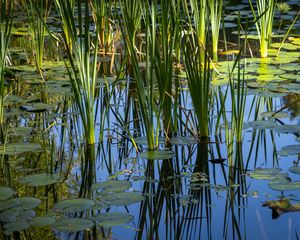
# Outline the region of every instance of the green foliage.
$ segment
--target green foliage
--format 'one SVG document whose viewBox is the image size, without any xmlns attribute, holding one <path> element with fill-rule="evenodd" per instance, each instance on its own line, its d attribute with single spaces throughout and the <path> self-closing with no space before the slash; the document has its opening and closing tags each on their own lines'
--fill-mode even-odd
<svg viewBox="0 0 300 240">
<path fill-rule="evenodd" d="M 92 37 L 89 29 L 90 23 L 89 13 L 91 9 L 88 1 L 85 1 L 83 10 L 78 8 L 77 20 L 73 13 L 73 1 L 69 0 L 64 1 L 56 0 L 56 6 L 63 24 L 63 28 L 66 28 L 63 35 L 66 49 L 69 61 L 70 64 L 66 64 L 74 93 L 75 97 L 76 105 L 80 113 L 84 129 L 86 142 L 88 144 L 95 144 L 95 138 L 94 108 L 95 102 L 95 90 L 97 75 L 97 61 L 98 41 L 97 37 Z M 81 1 L 77 0 L 77 4 L 80 5 Z M 96 26 L 96 36 L 98 32 L 98 30 Z M 71 43 L 72 48 L 68 45 Z"/>
</svg>

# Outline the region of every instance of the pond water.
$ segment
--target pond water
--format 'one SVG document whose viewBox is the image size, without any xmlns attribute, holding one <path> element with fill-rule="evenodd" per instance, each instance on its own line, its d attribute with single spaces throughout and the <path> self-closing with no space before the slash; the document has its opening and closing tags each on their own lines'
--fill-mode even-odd
<svg viewBox="0 0 300 240">
<path fill-rule="evenodd" d="M 244 50 L 240 56 L 238 51 L 245 41 L 238 25 L 246 26 L 246 16 L 252 16 L 248 1 L 241 1 L 236 5 L 229 1 L 223 3 L 225 36 L 220 36 L 218 63 L 210 61 L 208 116 L 207 125 L 209 136 L 199 136 L 198 126 L 201 121 L 189 82 L 191 76 L 180 54 L 181 67 L 173 66 L 171 90 L 168 96 L 172 99 L 170 109 L 172 130 L 165 126 L 165 116 L 159 114 L 165 110 L 159 105 L 168 104 L 161 99 L 157 76 L 153 91 L 145 84 L 145 94 L 151 93 L 152 105 L 143 112 L 143 100 L 140 94 L 136 73 L 131 71 L 135 64 L 126 61 L 125 40 L 121 38 L 120 20 L 114 13 L 122 14 L 119 5 L 109 5 L 111 15 L 104 32 L 107 41 L 111 41 L 106 50 L 100 47 L 94 96 L 81 101 L 94 100 L 92 121 L 96 140 L 94 144 L 87 144 L 86 131 L 81 109 L 76 97 L 70 60 L 64 40 L 59 39 L 64 30 L 60 28 L 59 15 L 53 3 L 47 22 L 43 54 L 36 48 L 39 37 L 35 35 L 29 15 L 18 10 L 14 15 L 4 74 L 4 113 L 0 139 L 0 230 L 0 239 L 248 239 L 298 239 L 300 232 L 299 214 L 300 208 L 299 124 L 300 52 L 299 24 L 296 20 L 300 1 L 288 1 L 290 9 L 276 10 L 273 29 L 275 35 L 268 58 L 261 58 L 255 25 L 249 29 Z M 144 114 L 153 116 L 154 133 L 159 135 L 157 150 L 149 149 L 148 128 Z M 137 66 L 148 80 L 145 59 L 141 53 Z M 147 39 L 142 31 L 139 39 L 141 46 L 137 53 L 144 50 Z M 239 121 L 242 121 L 242 141 L 237 140 Z M 79 62 L 73 61 L 75 71 L 80 72 Z M 43 55 L 40 69 L 37 57 Z M 93 56 L 88 56 L 91 64 L 95 62 Z M 55 34 L 56 38 L 49 37 L 49 32 Z M 92 22 L 90 32 L 96 28 Z"/>
</svg>

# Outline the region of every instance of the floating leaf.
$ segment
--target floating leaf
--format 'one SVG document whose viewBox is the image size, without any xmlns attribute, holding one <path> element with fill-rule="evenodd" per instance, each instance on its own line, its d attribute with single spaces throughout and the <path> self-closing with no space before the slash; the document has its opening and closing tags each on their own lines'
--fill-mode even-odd
<svg viewBox="0 0 300 240">
<path fill-rule="evenodd" d="M 172 158 L 174 155 L 173 151 L 167 150 L 154 150 L 152 151 L 147 151 L 143 152 L 140 154 L 140 158 L 151 160 L 168 159 Z"/>
<path fill-rule="evenodd" d="M 292 133 L 296 133 L 300 132 L 300 126 L 298 125 L 279 125 L 281 126 L 276 126 L 275 129 L 278 133 L 287 133 L 285 134 Z"/>
<path fill-rule="evenodd" d="M 265 120 L 258 120 L 256 121 L 251 121 L 247 123 L 248 125 L 248 127 L 252 127 L 254 129 L 258 129 L 262 130 L 267 129 L 273 129 L 278 126 L 276 122 L 275 121 Z"/>
<path fill-rule="evenodd" d="M 282 199 L 274 201 L 266 201 L 262 206 L 271 208 L 272 210 L 272 217 L 273 219 L 277 218 L 283 213 L 291 212 L 300 211 L 300 204 L 292 204 L 288 198 L 282 198 Z"/>
<path fill-rule="evenodd" d="M 289 171 L 295 174 L 300 174 L 300 167 L 298 166 L 291 166 L 289 169 Z"/>
<path fill-rule="evenodd" d="M 30 220 L 30 224 L 31 226 L 40 227 L 49 226 L 55 223 L 56 221 L 55 217 L 51 216 L 37 216 Z"/>
<path fill-rule="evenodd" d="M 261 113 L 262 118 L 263 117 L 278 118 L 287 118 L 289 115 L 289 113 L 284 111 L 279 112 L 271 111 L 267 111 L 269 112 L 265 112 Z"/>
<path fill-rule="evenodd" d="M 36 112 L 34 113 L 43 112 L 49 110 L 51 110 L 53 107 L 51 105 L 43 103 L 33 103 L 29 104 L 20 106 L 20 109 L 23 110 L 24 110 L 28 112 Z"/>
<path fill-rule="evenodd" d="M 98 215 L 94 218 L 97 223 L 101 226 L 107 228 L 115 226 L 123 225 L 128 223 L 128 222 L 132 221 L 134 217 L 131 215 L 127 213 L 115 212 L 107 212 L 109 213 L 105 213 Z"/>
<path fill-rule="evenodd" d="M 22 137 L 28 136 L 33 132 L 33 128 L 31 127 L 15 127 L 17 128 L 13 128 L 9 133 L 10 135 L 17 136 L 24 136 Z"/>
<path fill-rule="evenodd" d="M 128 190 L 132 185 L 130 181 L 122 180 L 108 180 L 110 181 L 96 183 L 92 185 L 92 190 L 97 190 L 101 191 L 101 193 L 105 192 L 109 193 L 110 192 L 120 192 L 126 190 Z"/>
<path fill-rule="evenodd" d="M 92 228 L 94 226 L 94 222 L 88 219 L 78 218 L 64 218 L 52 225 L 52 227 L 55 231 L 64 232 L 76 232 L 81 231 Z"/>
<path fill-rule="evenodd" d="M 170 141 L 172 144 L 180 146 L 187 146 L 196 144 L 200 141 L 197 138 L 189 136 L 178 136 L 171 138 Z"/>
<path fill-rule="evenodd" d="M 42 151 L 41 145 L 40 144 L 32 143 L 11 143 L 13 144 L 0 145 L 0 154 L 9 155 L 15 155 L 28 152 L 38 152 Z"/>
<path fill-rule="evenodd" d="M 134 138 L 134 140 L 137 144 L 144 145 L 148 145 L 147 137 L 145 136 L 140 137 Z M 158 137 L 158 143 L 160 144 L 164 144 L 165 140 L 165 138 L 163 137 Z"/>
<path fill-rule="evenodd" d="M 295 190 L 300 189 L 300 181 L 290 182 L 286 181 L 288 182 L 279 182 L 281 181 L 277 182 L 276 181 L 274 182 L 269 182 L 269 184 L 268 184 L 271 189 L 281 191 L 291 190 Z"/>
<path fill-rule="evenodd" d="M 14 210 L 27 210 L 32 209 L 37 207 L 41 204 L 41 200 L 37 198 L 31 197 L 21 197 L 19 198 L 13 198 L 0 202 L 0 211 L 3 210 L 11 208 L 14 208 Z"/>
<path fill-rule="evenodd" d="M 59 175 L 57 174 L 52 174 L 42 173 L 38 173 L 40 174 L 35 174 L 26 176 L 19 178 L 19 182 L 25 185 L 34 186 L 32 187 L 45 186 L 50 185 L 55 183 L 59 181 L 60 179 Z"/>
<path fill-rule="evenodd" d="M 102 194 L 104 195 L 99 194 L 98 197 L 99 195 L 100 206 L 106 205 L 107 206 L 123 206 L 128 205 L 142 201 L 144 198 L 140 193 L 134 192 L 114 192 L 110 194 Z"/>
<path fill-rule="evenodd" d="M 92 208 L 94 206 L 95 202 L 89 199 L 82 198 L 79 198 L 75 199 L 70 199 L 61 201 L 56 203 L 54 207 L 55 212 L 56 211 L 59 211 L 64 213 L 81 212 L 85 211 Z"/>
<path fill-rule="evenodd" d="M 281 179 L 285 179 L 289 176 L 288 175 L 287 173 L 281 173 L 281 171 L 280 169 L 272 168 L 257 168 L 253 171 L 249 172 L 249 175 L 251 178 L 263 180 Z"/>
<path fill-rule="evenodd" d="M 276 153 L 282 156 L 286 156 L 297 155 L 300 153 L 300 145 L 290 145 L 282 147 L 280 151 L 279 151 Z"/>
<path fill-rule="evenodd" d="M 0 186 L 0 201 L 3 201 L 8 199 L 14 195 L 15 193 L 10 187 Z"/>
<path fill-rule="evenodd" d="M 17 221 L 13 222 L 7 223 L 3 225 L 4 229 L 4 232 L 7 234 L 13 233 L 13 232 L 25 230 L 29 228 L 30 226 L 28 222 L 26 221 Z"/>
</svg>

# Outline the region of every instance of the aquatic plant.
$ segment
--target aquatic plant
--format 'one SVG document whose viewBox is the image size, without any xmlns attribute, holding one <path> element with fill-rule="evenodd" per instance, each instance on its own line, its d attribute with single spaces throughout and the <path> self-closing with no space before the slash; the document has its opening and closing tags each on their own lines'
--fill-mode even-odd
<svg viewBox="0 0 300 240">
<path fill-rule="evenodd" d="M 223 11 L 223 1 L 221 0 L 218 0 L 214 1 L 208 1 L 209 11 L 210 21 L 211 25 L 212 47 L 213 54 L 213 58 L 216 62 L 218 59 L 218 47 L 219 35 L 220 27 Z"/>
<path fill-rule="evenodd" d="M 45 25 L 52 5 L 51 1 L 45 0 L 47 1 L 41 1 L 31 0 L 29 1 L 22 1 L 22 6 L 26 11 L 27 16 L 29 25 L 29 34 L 31 38 L 31 46 L 32 54 L 34 58 L 37 70 L 40 74 L 42 76 L 43 65 L 45 45 L 46 27 Z"/>
<path fill-rule="evenodd" d="M 210 60 L 206 53 L 205 58 L 202 62 L 202 43 L 199 42 L 199 38 L 193 34 L 188 34 L 184 37 L 183 44 L 183 55 L 184 59 L 185 67 L 187 74 L 188 84 L 194 108 L 195 114 L 197 116 L 198 124 L 198 133 L 200 137 L 208 137 L 209 135 L 208 127 L 209 123 L 210 97 L 210 83 L 211 79 L 210 66 Z"/>
<path fill-rule="evenodd" d="M 75 98 L 76 106 L 79 111 L 83 125 L 86 142 L 88 144 L 95 144 L 95 124 L 94 119 L 95 91 L 97 75 L 97 62 L 98 38 L 91 36 L 89 27 L 90 25 L 90 20 L 89 16 L 90 8 L 89 2 L 85 0 L 83 11 L 79 6 L 78 8 L 76 17 L 73 15 L 72 2 L 71 0 L 62 1 L 56 0 L 55 2 L 61 19 L 67 29 L 68 36 L 71 40 L 72 45 L 72 49 L 70 49 L 67 43 L 65 46 L 69 61 L 66 65 L 67 67 Z M 67 37 L 64 33 L 63 36 L 66 44 L 67 42 Z M 80 6 L 81 1 L 77 0 L 77 5 Z M 98 30 L 96 26 L 95 32 L 97 36 Z M 78 22 L 75 21 L 77 16 Z"/>
<path fill-rule="evenodd" d="M 271 40 L 272 34 L 273 20 L 276 7 L 276 0 L 256 0 L 257 13 L 257 15 L 255 11 L 251 0 L 249 0 L 249 3 L 251 8 L 259 38 L 260 46 L 260 54 L 262 58 L 266 58 L 268 55 L 268 48 Z"/>
<path fill-rule="evenodd" d="M 209 0 L 194 0 L 186 1 L 188 0 L 183 0 L 183 4 L 186 17 L 187 15 L 189 25 L 194 27 L 194 31 L 195 31 L 197 35 L 201 54 L 200 53 L 201 58 L 201 62 L 204 62 L 206 49 L 206 42 L 207 32 L 209 24 L 209 17 L 208 4 Z M 190 5 L 191 10 L 190 12 L 189 7 Z"/>
<path fill-rule="evenodd" d="M 12 16 L 11 16 L 13 9 L 14 5 L 13 1 L 9 0 L 4 0 L 0 2 L 0 140 L 1 142 L 2 135 L 4 107 L 4 104 L 3 104 L 5 96 L 4 83 L 4 75 L 5 67 L 7 59 L 7 53 L 8 49 L 9 41 L 12 25 Z"/>
</svg>

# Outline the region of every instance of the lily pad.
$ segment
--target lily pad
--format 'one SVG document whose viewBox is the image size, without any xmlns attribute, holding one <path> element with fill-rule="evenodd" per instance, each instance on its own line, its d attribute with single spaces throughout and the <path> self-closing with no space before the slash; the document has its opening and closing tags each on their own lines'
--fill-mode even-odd
<svg viewBox="0 0 300 240">
<path fill-rule="evenodd" d="M 278 181 L 280 182 L 274 181 L 276 182 L 269 182 L 269 184 L 268 184 L 271 189 L 279 191 L 294 190 L 300 189 L 300 181 L 288 182 L 290 181 L 284 182 L 282 182 Z"/>
<path fill-rule="evenodd" d="M 59 181 L 60 180 L 60 176 L 57 174 L 52 174 L 42 173 L 38 173 L 40 174 L 35 174 L 26 176 L 19 178 L 19 182 L 25 185 L 28 185 L 33 187 L 44 186 L 50 185 L 55 183 Z"/>
<path fill-rule="evenodd" d="M 279 125 L 281 126 L 276 126 L 275 129 L 278 133 L 287 133 L 285 134 L 292 133 L 299 133 L 300 131 L 300 126 L 298 125 Z"/>
<path fill-rule="evenodd" d="M 140 158 L 151 160 L 158 160 L 163 159 L 161 160 L 168 159 L 169 159 L 173 157 L 174 156 L 174 152 L 169 150 L 154 150 L 152 151 L 147 151 L 143 152 L 140 154 Z"/>
<path fill-rule="evenodd" d="M 81 231 L 92 228 L 94 226 L 94 222 L 88 219 L 78 218 L 64 218 L 52 225 L 52 227 L 55 231 L 62 232 L 76 232 Z"/>
<path fill-rule="evenodd" d="M 132 185 L 130 181 L 122 180 L 108 180 L 110 181 L 96 183 L 92 185 L 92 190 L 98 190 L 102 193 L 107 192 L 105 193 L 116 192 L 120 192 L 126 190 L 128 190 Z"/>
<path fill-rule="evenodd" d="M 33 132 L 33 128 L 29 127 L 15 127 L 17 128 L 13 128 L 9 133 L 10 135 L 15 136 L 20 136 L 24 137 L 28 136 Z"/>
<path fill-rule="evenodd" d="M 295 174 L 300 174 L 300 167 L 298 166 L 291 166 L 289 169 L 289 171 Z"/>
<path fill-rule="evenodd" d="M 107 228 L 115 226 L 123 225 L 128 223 L 134 219 L 135 218 L 131 215 L 127 213 L 115 212 L 107 212 L 109 213 L 104 213 L 99 215 L 94 218 L 97 223 L 101 226 Z"/>
<path fill-rule="evenodd" d="M 175 145 L 182 146 L 187 146 L 196 144 L 200 141 L 197 138 L 189 136 L 177 136 L 173 138 L 171 138 L 170 142 Z"/>
<path fill-rule="evenodd" d="M 249 172 L 249 175 L 251 178 L 263 180 L 281 179 L 285 179 L 289 176 L 288 175 L 287 173 L 283 173 L 282 174 L 281 169 L 273 168 L 257 168 L 253 171 Z"/>
<path fill-rule="evenodd" d="M 277 154 L 283 156 L 287 156 L 298 155 L 300 152 L 300 145 L 290 145 L 282 147 L 280 151 L 277 152 Z"/>
<path fill-rule="evenodd" d="M 12 144 L 0 145 L 0 154 L 9 155 L 15 155 L 28 152 L 38 152 L 42 151 L 41 145 L 36 143 L 10 143 Z"/>
<path fill-rule="evenodd" d="M 30 220 L 30 224 L 31 226 L 40 227 L 49 226 L 55 223 L 56 221 L 55 217 L 51 216 L 38 216 L 36 217 L 35 217 Z"/>
<path fill-rule="evenodd" d="M 61 201 L 56 203 L 53 210 L 65 213 L 80 212 L 82 212 L 92 208 L 95 204 L 95 202 L 89 199 L 81 198 L 77 198 L 79 199 L 70 199 Z"/>
<path fill-rule="evenodd" d="M 144 136 L 140 137 L 134 138 L 134 140 L 137 144 L 144 145 L 148 145 L 147 138 L 146 136 Z M 163 137 L 158 137 L 158 143 L 160 144 L 164 144 L 165 142 L 165 138 Z"/>
<path fill-rule="evenodd" d="M 28 112 L 35 112 L 33 113 L 43 112 L 49 110 L 53 108 L 51 105 L 43 103 L 33 103 L 29 104 L 20 106 L 20 109 Z"/>
<path fill-rule="evenodd" d="M 261 113 L 262 118 L 263 117 L 276 118 L 287 118 L 289 115 L 289 113 L 284 111 L 279 112 L 271 111 L 267 111 L 269 112 L 265 112 Z"/>
<path fill-rule="evenodd" d="M 252 127 L 254 129 L 264 130 L 265 129 L 273 129 L 278 126 L 276 122 L 275 121 L 265 120 L 259 120 L 255 121 L 251 121 L 247 123 L 248 128 L 249 127 Z"/>
<path fill-rule="evenodd" d="M 32 209 L 37 207 L 41 204 L 41 200 L 37 198 L 31 197 L 21 197 L 19 198 L 13 198 L 0 202 L 0 211 L 3 210 L 11 208 L 14 208 L 14 210 L 27 210 Z"/>
<path fill-rule="evenodd" d="M 4 232 L 7 234 L 28 229 L 30 226 L 30 224 L 26 221 L 17 221 L 13 222 L 7 223 L 3 225 L 4 229 Z"/>
<path fill-rule="evenodd" d="M 123 206 L 133 204 L 141 201 L 145 199 L 144 198 L 140 193 L 134 192 L 114 192 L 110 194 L 100 194 L 98 195 L 100 206 L 105 206 L 103 205 L 110 206 Z"/>
<path fill-rule="evenodd" d="M 3 201 L 8 199 L 14 195 L 15 193 L 10 187 L 0 186 L 0 201 Z"/>
</svg>

